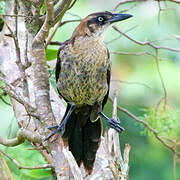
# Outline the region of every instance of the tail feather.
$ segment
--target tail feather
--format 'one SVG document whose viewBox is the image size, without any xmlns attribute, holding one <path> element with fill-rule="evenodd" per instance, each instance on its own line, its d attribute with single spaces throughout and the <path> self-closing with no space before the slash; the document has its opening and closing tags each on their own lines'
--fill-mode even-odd
<svg viewBox="0 0 180 180">
<path fill-rule="evenodd" d="M 96 157 L 96 153 L 100 143 L 101 131 L 101 122 L 99 118 L 96 122 L 91 123 L 90 118 L 89 118 L 87 123 L 83 129 L 83 142 L 84 140 L 83 149 L 83 164 L 88 173 L 91 174 L 91 173 L 93 169 L 93 165 Z"/>
<path fill-rule="evenodd" d="M 75 125 L 73 131 L 71 135 L 68 139 L 69 147 L 69 149 L 72 153 L 78 165 L 80 166 L 83 158 L 83 141 L 82 130 L 81 130 L 79 121 L 76 118 L 75 122 L 76 120 Z"/>
<path fill-rule="evenodd" d="M 68 141 L 69 149 L 72 153 L 76 161 L 79 166 L 80 166 L 82 162 L 84 166 L 89 175 L 91 173 L 93 169 L 93 165 L 96 157 L 96 153 L 100 143 L 101 132 L 102 130 L 100 118 L 95 122 L 92 123 L 90 120 L 90 117 L 86 117 L 91 115 L 89 114 L 83 117 L 82 114 L 73 111 L 70 117 L 67 122 L 65 132 L 63 136 L 64 140 Z M 66 112 L 67 112 L 69 107 L 71 106 L 68 106 Z"/>
</svg>

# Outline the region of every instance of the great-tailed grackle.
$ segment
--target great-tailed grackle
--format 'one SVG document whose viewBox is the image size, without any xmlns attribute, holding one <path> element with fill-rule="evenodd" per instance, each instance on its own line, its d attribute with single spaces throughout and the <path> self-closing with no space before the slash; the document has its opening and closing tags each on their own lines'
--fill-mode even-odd
<svg viewBox="0 0 180 180">
<path fill-rule="evenodd" d="M 119 122 L 105 116 L 102 112 L 103 108 L 107 101 L 109 90 L 111 67 L 108 50 L 103 42 L 103 33 L 110 24 L 132 17 L 132 15 L 126 14 L 115 14 L 106 11 L 91 14 L 84 18 L 73 32 L 72 36 L 69 40 L 65 41 L 63 46 L 59 49 L 56 68 L 56 75 L 57 89 L 60 95 L 64 98 L 67 103 L 67 108 L 63 119 L 60 125 L 48 128 L 54 130 L 46 139 L 46 140 L 55 135 L 53 141 L 62 136 L 63 140 L 68 142 L 70 150 L 75 158 L 79 166 L 82 162 L 89 175 L 92 171 L 94 161 L 96 156 L 96 152 L 99 146 L 102 130 L 100 117 L 106 119 L 109 126 L 120 132 L 123 130 Z"/>
</svg>

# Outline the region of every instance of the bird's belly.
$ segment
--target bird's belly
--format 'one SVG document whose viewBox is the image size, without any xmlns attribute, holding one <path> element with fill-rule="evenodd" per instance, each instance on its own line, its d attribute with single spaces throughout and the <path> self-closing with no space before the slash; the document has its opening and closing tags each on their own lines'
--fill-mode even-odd
<svg viewBox="0 0 180 180">
<path fill-rule="evenodd" d="M 73 66 L 73 68 L 68 68 L 61 66 L 61 70 L 57 84 L 57 86 L 58 90 L 64 98 L 70 102 L 81 105 L 84 104 L 93 105 L 93 104 L 102 102 L 108 90 L 107 77 L 107 67 L 105 66 L 96 66 L 89 64 L 88 65 L 83 67 L 79 68 L 79 66 Z"/>
</svg>

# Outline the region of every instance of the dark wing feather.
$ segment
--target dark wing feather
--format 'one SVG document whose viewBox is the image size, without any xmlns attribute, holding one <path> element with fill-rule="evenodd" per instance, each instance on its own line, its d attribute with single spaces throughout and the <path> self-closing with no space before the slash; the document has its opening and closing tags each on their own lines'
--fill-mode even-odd
<svg viewBox="0 0 180 180">
<path fill-rule="evenodd" d="M 58 51 L 57 57 L 56 68 L 55 73 L 56 83 L 58 81 L 61 68 L 61 61 L 59 55 L 60 57 L 60 52 L 62 49 L 62 47 L 60 47 Z"/>
<path fill-rule="evenodd" d="M 111 70 L 111 67 L 110 64 L 107 70 L 107 80 L 108 86 L 108 90 L 103 100 L 102 104 L 102 108 L 103 110 L 104 106 L 107 102 L 109 94 L 110 86 Z M 107 48 L 108 58 L 110 58 L 109 50 Z"/>
<path fill-rule="evenodd" d="M 60 53 L 63 48 L 65 47 L 63 46 L 61 46 L 58 51 L 57 57 L 56 68 L 55 73 L 56 83 L 58 82 L 60 71 L 61 73 L 61 66 Z M 67 102 L 68 102 L 61 94 L 58 89 L 57 87 L 57 90 L 60 96 L 64 98 L 63 99 Z"/>
</svg>

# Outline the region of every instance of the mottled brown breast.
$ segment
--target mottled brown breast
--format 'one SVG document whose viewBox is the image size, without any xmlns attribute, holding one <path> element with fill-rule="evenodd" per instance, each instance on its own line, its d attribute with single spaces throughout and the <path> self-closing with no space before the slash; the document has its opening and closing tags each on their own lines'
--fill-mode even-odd
<svg viewBox="0 0 180 180">
<path fill-rule="evenodd" d="M 89 37 L 85 38 L 79 37 L 72 43 L 67 43 L 62 49 L 59 54 L 60 64 L 60 71 L 57 83 L 58 90 L 63 97 L 70 102 L 80 105 L 86 104 L 91 105 L 98 103 L 102 103 L 103 99 L 106 94 L 108 90 L 107 77 L 107 70 L 110 69 L 110 64 L 108 51 L 104 44 L 100 38 L 95 38 Z"/>
</svg>

